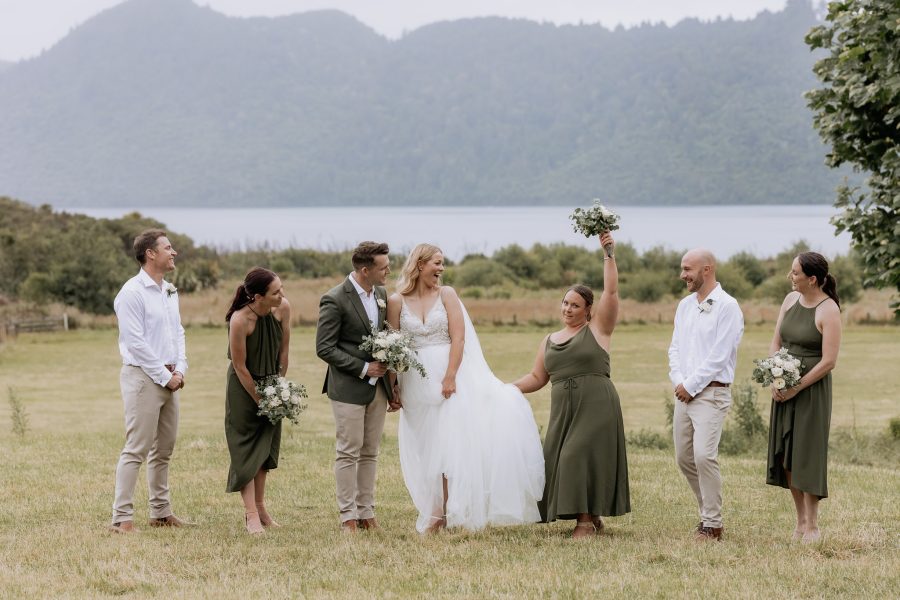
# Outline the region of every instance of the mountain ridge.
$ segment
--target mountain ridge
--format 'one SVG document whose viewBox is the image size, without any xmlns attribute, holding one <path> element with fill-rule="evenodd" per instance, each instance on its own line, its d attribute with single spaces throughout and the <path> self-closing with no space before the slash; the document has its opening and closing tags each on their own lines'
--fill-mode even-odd
<svg viewBox="0 0 900 600">
<path fill-rule="evenodd" d="M 417 204 L 570 204 L 601 195 L 628 204 L 827 203 L 838 178 L 823 165 L 825 151 L 814 131 L 801 93 L 815 85 L 811 56 L 801 38 L 816 19 L 806 2 L 792 0 L 782 13 L 762 13 L 753 21 L 682 22 L 674 26 L 651 25 L 612 31 L 597 25 L 565 26 L 493 17 L 431 24 L 392 41 L 338 10 L 277 17 L 230 18 L 187 0 L 129 0 L 89 20 L 40 57 L 18 63 L 0 73 L 0 194 L 63 207 L 161 204 L 190 206 Z"/>
</svg>

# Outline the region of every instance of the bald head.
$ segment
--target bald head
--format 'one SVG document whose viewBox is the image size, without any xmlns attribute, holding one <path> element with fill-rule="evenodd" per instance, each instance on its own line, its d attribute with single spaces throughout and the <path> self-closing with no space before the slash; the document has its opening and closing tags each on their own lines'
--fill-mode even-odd
<svg viewBox="0 0 900 600">
<path fill-rule="evenodd" d="M 687 290 L 692 293 L 696 292 L 704 297 L 716 286 L 716 261 L 714 255 L 709 250 L 698 248 L 689 251 L 683 257 L 681 263 L 681 279 L 686 282 Z"/>
</svg>

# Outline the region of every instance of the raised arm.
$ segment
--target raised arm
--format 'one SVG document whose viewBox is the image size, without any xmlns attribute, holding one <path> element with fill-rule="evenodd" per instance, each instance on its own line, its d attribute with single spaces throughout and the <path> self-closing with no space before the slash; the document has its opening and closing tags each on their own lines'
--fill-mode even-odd
<svg viewBox="0 0 900 600">
<path fill-rule="evenodd" d="M 617 322 L 619 304 L 618 289 L 618 272 L 615 257 L 606 257 L 604 251 L 604 285 L 600 300 L 595 305 L 591 322 L 591 326 L 599 338 L 599 343 L 604 344 L 604 349 L 609 350 L 610 338 Z M 616 245 L 609 231 L 600 236 L 601 249 L 605 244 Z"/>
<path fill-rule="evenodd" d="M 549 381 L 549 374 L 544 365 L 544 349 L 547 343 L 549 334 L 542 339 L 539 345 L 536 357 L 531 372 L 521 377 L 512 383 L 523 393 L 530 393 L 538 390 L 545 386 Z"/>
<path fill-rule="evenodd" d="M 448 366 L 442 382 L 442 394 L 444 398 L 449 398 L 456 390 L 456 375 L 462 360 L 465 341 L 465 324 L 460 301 L 457 294 L 453 288 L 448 286 L 442 286 L 439 292 L 448 315 L 448 325 L 451 344 Z"/>
</svg>

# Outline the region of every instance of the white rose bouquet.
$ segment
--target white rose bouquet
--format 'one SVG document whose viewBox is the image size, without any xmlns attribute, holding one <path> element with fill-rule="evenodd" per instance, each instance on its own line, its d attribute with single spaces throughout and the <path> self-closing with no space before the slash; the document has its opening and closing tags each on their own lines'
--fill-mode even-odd
<svg viewBox="0 0 900 600">
<path fill-rule="evenodd" d="M 368 336 L 365 336 L 359 348 L 364 351 L 368 352 L 378 361 L 385 363 L 388 369 L 398 373 L 405 372 L 412 368 L 419 372 L 422 377 L 427 377 L 426 372 L 422 364 L 418 361 L 416 353 L 412 346 L 412 341 L 410 335 L 387 328 Z"/>
<path fill-rule="evenodd" d="M 285 417 L 297 425 L 300 413 L 308 407 L 303 401 L 309 397 L 304 385 L 295 383 L 277 375 L 272 375 L 263 378 L 256 382 L 256 390 L 260 397 L 257 415 L 267 417 L 275 425 Z"/>
<path fill-rule="evenodd" d="M 754 359 L 755 366 L 751 378 L 756 382 L 765 387 L 773 385 L 779 390 L 796 386 L 800 382 L 801 375 L 802 361 L 789 353 L 783 346 L 773 356 L 763 359 Z"/>
<path fill-rule="evenodd" d="M 573 221 L 573 228 L 576 233 L 581 233 L 589 238 L 600 235 L 605 232 L 619 229 L 618 221 L 621 217 L 600 203 L 599 199 L 595 199 L 592 206 L 588 209 L 576 208 L 573 213 L 569 218 Z M 612 248 L 604 246 L 607 256 L 612 256 Z"/>
</svg>

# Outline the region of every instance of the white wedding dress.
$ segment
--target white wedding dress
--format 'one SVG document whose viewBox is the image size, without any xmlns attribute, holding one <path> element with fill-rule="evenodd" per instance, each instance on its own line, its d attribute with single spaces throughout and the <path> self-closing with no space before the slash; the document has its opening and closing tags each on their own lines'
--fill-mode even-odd
<svg viewBox="0 0 900 600">
<path fill-rule="evenodd" d="M 402 303 L 399 327 L 412 335 L 417 354 L 427 373 L 425 379 L 414 370 L 399 375 L 402 403 L 398 432 L 400 461 L 405 482 L 419 514 L 416 526 L 420 533 L 443 517 L 442 475 L 448 480 L 447 526 L 477 530 L 489 525 L 509 525 L 540 521 L 537 501 L 542 497 L 545 474 L 539 433 L 528 401 L 514 385 L 504 383 L 494 376 L 485 360 L 472 323 L 463 307 L 466 328 L 463 358 L 456 376 L 456 393 L 448 399 L 443 399 L 441 383 L 449 362 L 450 342 L 447 312 L 439 295 L 438 300 L 425 317 L 424 323 Z"/>
</svg>

